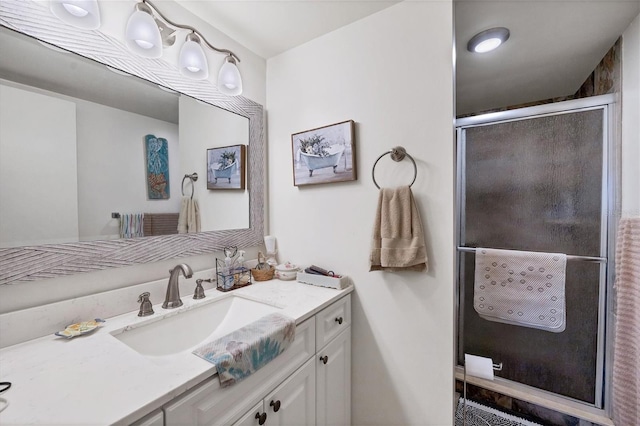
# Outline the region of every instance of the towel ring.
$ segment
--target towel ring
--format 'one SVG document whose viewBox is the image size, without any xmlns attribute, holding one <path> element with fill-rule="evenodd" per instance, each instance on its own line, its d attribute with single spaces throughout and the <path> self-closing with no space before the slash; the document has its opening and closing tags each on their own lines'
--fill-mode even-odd
<svg viewBox="0 0 640 426">
<path fill-rule="evenodd" d="M 412 182 L 408 185 L 411 187 L 415 183 L 417 176 L 417 166 L 415 161 L 411 155 L 406 152 L 405 148 L 398 146 L 380 155 L 376 160 L 372 168 L 372 178 L 375 186 L 379 189 L 381 188 L 376 181 L 375 176 L 375 168 L 379 160 L 386 155 L 390 155 L 393 161 L 398 162 L 402 161 L 406 156 L 410 159 L 413 164 L 414 168 L 414 176 Z"/>
<path fill-rule="evenodd" d="M 195 185 L 194 184 L 198 179 L 198 174 L 194 172 L 193 174 L 189 175 L 190 174 L 185 174 L 182 181 L 181 187 L 181 191 L 183 196 L 185 195 L 184 190 L 184 183 L 186 179 L 190 179 L 190 180 L 192 184 L 192 190 L 191 199 L 193 199 Z"/>
</svg>

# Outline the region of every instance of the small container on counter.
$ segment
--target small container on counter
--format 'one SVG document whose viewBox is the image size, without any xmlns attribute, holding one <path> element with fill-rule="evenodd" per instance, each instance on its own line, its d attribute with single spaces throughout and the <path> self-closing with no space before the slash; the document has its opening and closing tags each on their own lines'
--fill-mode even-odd
<svg viewBox="0 0 640 426">
<path fill-rule="evenodd" d="M 296 279 L 297 273 L 301 269 L 296 265 L 290 262 L 286 262 L 277 266 L 276 265 L 275 275 L 278 279 L 287 281 Z"/>
</svg>

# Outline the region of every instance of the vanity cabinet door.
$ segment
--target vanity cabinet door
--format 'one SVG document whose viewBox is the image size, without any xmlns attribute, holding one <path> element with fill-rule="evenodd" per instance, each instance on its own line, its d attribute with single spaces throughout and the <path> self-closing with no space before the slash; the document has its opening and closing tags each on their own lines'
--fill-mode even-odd
<svg viewBox="0 0 640 426">
<path fill-rule="evenodd" d="M 236 422 L 231 426 L 259 426 L 263 424 L 270 424 L 266 421 L 270 419 L 268 415 L 265 411 L 263 403 L 262 401 L 257 404 Z"/>
<path fill-rule="evenodd" d="M 264 399 L 264 406 L 268 416 L 266 426 L 311 426 L 315 425 L 316 387 L 316 368 L 315 361 L 312 357 L 308 362 Z"/>
<path fill-rule="evenodd" d="M 321 426 L 329 425 L 334 426 L 341 426 L 350 425 L 351 419 L 351 327 L 348 327 L 324 348 L 316 354 L 317 388 L 316 425 Z"/>
</svg>

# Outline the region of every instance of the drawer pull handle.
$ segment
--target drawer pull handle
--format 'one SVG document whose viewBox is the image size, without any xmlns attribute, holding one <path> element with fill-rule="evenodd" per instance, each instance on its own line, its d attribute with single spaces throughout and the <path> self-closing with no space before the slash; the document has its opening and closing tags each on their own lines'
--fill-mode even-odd
<svg viewBox="0 0 640 426">
<path fill-rule="evenodd" d="M 324 356 L 322 358 L 322 356 L 319 358 L 323 363 L 324 364 L 326 365 L 328 361 L 328 356 L 326 355 Z"/>
<path fill-rule="evenodd" d="M 273 407 L 273 411 L 276 412 L 278 412 L 281 406 L 281 402 L 282 401 L 278 400 L 274 402 L 273 399 L 270 403 L 270 406 Z"/>
<path fill-rule="evenodd" d="M 261 414 L 259 412 L 255 414 L 255 419 L 258 419 L 258 423 L 259 425 L 263 425 L 266 422 L 267 416 L 266 412 Z"/>
<path fill-rule="evenodd" d="M 343 323 L 343 319 L 342 317 L 338 317 L 334 319 L 336 320 L 334 321 L 338 322 L 339 326 L 340 325 Z"/>
</svg>

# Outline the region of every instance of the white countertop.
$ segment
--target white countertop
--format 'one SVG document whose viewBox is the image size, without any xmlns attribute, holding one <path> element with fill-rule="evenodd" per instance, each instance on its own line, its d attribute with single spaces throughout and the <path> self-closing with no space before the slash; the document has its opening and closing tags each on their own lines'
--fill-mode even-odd
<svg viewBox="0 0 640 426">
<path fill-rule="evenodd" d="M 258 282 L 244 288 L 225 293 L 212 289 L 206 291 L 206 298 L 195 301 L 189 295 L 182 298 L 184 306 L 173 310 L 166 310 L 154 304 L 155 315 L 146 317 L 137 317 L 137 311 L 106 319 L 106 323 L 93 333 L 71 339 L 67 339 L 51 335 L 12 346 L 0 350 L 0 380 L 12 382 L 12 387 L 1 396 L 9 401 L 9 406 L 0 413 L 0 425 L 51 424 L 62 425 L 129 424 L 216 373 L 213 365 L 191 353 L 169 356 L 156 360 L 143 356 L 116 339 L 110 332 L 193 308 L 197 305 L 233 295 L 240 295 L 282 308 L 282 313 L 296 319 L 298 324 L 314 315 L 327 306 L 352 291 L 353 287 L 341 290 L 312 286 L 290 281 L 271 280 L 267 282 Z"/>
</svg>

